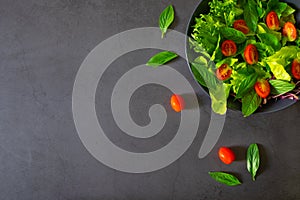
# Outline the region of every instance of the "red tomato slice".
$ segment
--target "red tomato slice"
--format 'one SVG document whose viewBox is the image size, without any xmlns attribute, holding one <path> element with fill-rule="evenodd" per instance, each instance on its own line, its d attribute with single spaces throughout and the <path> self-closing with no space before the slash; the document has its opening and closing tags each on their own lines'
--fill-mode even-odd
<svg viewBox="0 0 300 200">
<path fill-rule="evenodd" d="M 224 56 L 231 56 L 235 54 L 236 54 L 237 50 L 237 47 L 234 41 L 230 40 L 226 40 L 222 43 L 221 50 Z"/>
<path fill-rule="evenodd" d="M 247 25 L 245 20 L 241 19 L 240 20 L 236 20 L 233 25 L 234 29 L 238 30 L 244 33 L 244 34 L 248 34 L 250 31 Z"/>
<path fill-rule="evenodd" d="M 271 90 L 269 82 L 266 80 L 265 79 L 257 81 L 255 85 L 254 86 L 256 92 L 260 97 L 265 98 L 269 95 Z"/>
<path fill-rule="evenodd" d="M 225 147 L 221 147 L 218 152 L 218 155 L 220 159 L 223 163 L 228 164 L 232 163 L 235 159 L 235 155 L 233 151 L 229 148 Z"/>
<path fill-rule="evenodd" d="M 216 75 L 219 80 L 227 80 L 229 77 L 230 79 L 230 77 L 232 73 L 232 69 L 230 68 L 228 64 L 222 64 L 216 71 Z"/>
<path fill-rule="evenodd" d="M 282 32 L 284 37 L 285 35 L 288 39 L 288 41 L 292 42 L 296 40 L 297 38 L 297 32 L 296 28 L 294 24 L 290 22 L 286 22 L 284 26 Z"/>
<path fill-rule="evenodd" d="M 245 49 L 244 53 L 244 57 L 246 62 L 251 65 L 254 64 L 256 64 L 258 61 L 259 56 L 256 46 L 252 44 L 249 44 Z"/>
<path fill-rule="evenodd" d="M 185 106 L 184 100 L 180 95 L 174 94 L 171 97 L 170 102 L 171 106 L 174 111 L 179 112 L 183 110 Z"/>
<path fill-rule="evenodd" d="M 296 59 L 294 59 L 292 63 L 291 71 L 294 78 L 299 80 L 300 78 L 300 60 Z"/>
<path fill-rule="evenodd" d="M 280 25 L 279 19 L 277 13 L 273 11 L 272 11 L 268 13 L 266 17 L 266 23 L 269 29 L 272 30 L 278 30 L 280 29 L 279 25 Z"/>
</svg>

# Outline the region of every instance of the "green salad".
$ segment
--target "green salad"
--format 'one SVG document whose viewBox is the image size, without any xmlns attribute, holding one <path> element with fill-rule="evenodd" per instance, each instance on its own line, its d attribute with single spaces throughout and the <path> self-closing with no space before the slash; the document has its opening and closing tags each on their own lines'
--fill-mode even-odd
<svg viewBox="0 0 300 200">
<path fill-rule="evenodd" d="M 300 92 L 300 39 L 294 14 L 297 11 L 287 3 L 276 0 L 210 0 L 209 5 L 210 9 L 208 14 L 202 14 L 196 18 L 190 40 L 191 48 L 200 55 L 190 64 L 195 77 L 200 84 L 208 88 L 212 101 L 212 108 L 216 113 L 223 114 L 226 112 L 228 97 L 232 98 L 236 101 L 240 101 L 242 105 L 241 109 L 244 116 L 248 116 L 255 112 L 257 109 L 270 101 L 274 101 L 285 98 L 297 100 Z"/>
</svg>

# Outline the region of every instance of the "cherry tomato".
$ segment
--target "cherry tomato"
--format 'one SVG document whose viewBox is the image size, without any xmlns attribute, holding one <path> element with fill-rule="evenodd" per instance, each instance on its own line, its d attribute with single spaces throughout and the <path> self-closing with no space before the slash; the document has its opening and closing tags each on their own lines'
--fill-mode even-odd
<svg viewBox="0 0 300 200">
<path fill-rule="evenodd" d="M 256 64 L 258 61 L 259 56 L 256 46 L 252 44 L 249 44 L 245 49 L 244 53 L 244 57 L 246 62 L 251 65 L 254 64 Z"/>
<path fill-rule="evenodd" d="M 234 24 L 233 25 L 234 29 L 238 30 L 244 33 L 244 34 L 248 34 L 250 31 L 248 26 L 247 25 L 245 20 L 241 19 L 239 20 L 234 21 Z"/>
<path fill-rule="evenodd" d="M 272 11 L 268 13 L 266 17 L 266 23 L 269 29 L 272 30 L 278 30 L 280 29 L 279 25 L 280 25 L 279 19 L 277 13 L 273 11 Z"/>
<path fill-rule="evenodd" d="M 292 63 L 291 71 L 294 78 L 299 80 L 300 78 L 300 60 L 296 59 L 294 59 Z"/>
<path fill-rule="evenodd" d="M 229 77 L 230 79 L 230 77 L 232 73 L 232 71 L 231 66 L 230 68 L 228 64 L 222 64 L 216 71 L 216 75 L 219 80 L 227 80 Z"/>
<path fill-rule="evenodd" d="M 234 55 L 237 51 L 237 47 L 234 41 L 230 40 L 226 40 L 222 43 L 221 50 L 224 56 L 230 56 Z"/>
<path fill-rule="evenodd" d="M 185 105 L 184 100 L 180 95 L 174 94 L 171 97 L 170 102 L 171 106 L 174 111 L 179 112 L 184 109 Z"/>
<path fill-rule="evenodd" d="M 292 42 L 296 40 L 297 38 L 297 32 L 296 28 L 294 24 L 290 22 L 286 22 L 284 25 L 282 32 L 284 37 L 285 35 L 288 39 L 288 41 Z"/>
<path fill-rule="evenodd" d="M 218 155 L 221 161 L 226 164 L 231 164 L 235 159 L 235 155 L 234 153 L 230 148 L 226 147 L 221 147 L 218 152 Z"/>
<path fill-rule="evenodd" d="M 257 81 L 254 86 L 256 92 L 260 97 L 265 98 L 269 95 L 271 90 L 270 85 L 268 81 L 264 79 Z"/>
</svg>

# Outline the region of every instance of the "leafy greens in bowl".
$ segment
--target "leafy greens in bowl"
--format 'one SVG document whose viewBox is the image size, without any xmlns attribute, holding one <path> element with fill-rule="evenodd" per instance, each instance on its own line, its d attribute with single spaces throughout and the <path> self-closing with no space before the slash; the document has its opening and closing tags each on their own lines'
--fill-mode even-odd
<svg viewBox="0 0 300 200">
<path fill-rule="evenodd" d="M 295 6 L 288 3 L 276 0 L 203 0 L 196 9 L 190 21 L 187 32 L 188 37 L 187 46 L 187 55 L 190 67 L 194 77 L 207 92 L 209 92 L 212 102 L 212 108 L 216 113 L 224 114 L 227 107 L 237 110 L 241 110 L 244 116 L 248 116 L 256 112 L 271 112 L 283 109 L 291 105 L 299 98 L 300 90 L 300 32 L 297 28 L 295 16 L 296 10 Z"/>
</svg>

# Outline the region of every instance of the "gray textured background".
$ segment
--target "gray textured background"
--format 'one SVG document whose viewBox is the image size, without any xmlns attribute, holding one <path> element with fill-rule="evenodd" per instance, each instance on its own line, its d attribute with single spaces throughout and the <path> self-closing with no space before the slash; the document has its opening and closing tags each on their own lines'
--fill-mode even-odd
<svg viewBox="0 0 300 200">
<path fill-rule="evenodd" d="M 108 37 L 128 29 L 149 26 L 157 26 L 157 18 L 163 9 L 172 2 L 176 11 L 176 21 L 171 27 L 181 32 L 185 32 L 187 22 L 198 1 L 194 0 L 180 0 L 169 1 L 147 0 L 55 0 L 51 1 L 41 0 L 0 0 L 0 153 L 0 200 L 21 200 L 68 200 L 88 200 L 112 199 L 116 200 L 155 199 L 223 199 L 238 199 L 293 200 L 300 199 L 300 160 L 299 149 L 300 141 L 299 128 L 300 102 L 287 109 L 276 113 L 264 115 L 255 115 L 246 119 L 237 112 L 229 111 L 223 133 L 215 148 L 205 159 L 199 160 L 197 155 L 210 118 L 209 98 L 194 83 L 184 59 L 180 59 L 170 65 L 185 75 L 198 93 L 201 112 L 201 120 L 197 138 L 187 152 L 178 160 L 170 166 L 155 172 L 144 174 L 127 174 L 110 169 L 93 158 L 82 145 L 76 132 L 72 117 L 71 102 L 72 89 L 76 73 L 83 60 L 96 45 Z M 115 125 L 108 105 L 112 86 L 119 77 L 134 66 L 145 63 L 155 51 L 147 49 L 126 54 L 115 61 L 100 81 L 97 93 L 96 106 L 100 122 L 112 141 L 122 147 L 137 151 L 148 151 L 161 147 L 172 138 L 178 127 L 180 115 L 172 112 L 168 104 L 170 91 L 157 85 L 144 86 L 132 96 L 131 113 L 137 124 L 144 125 L 149 122 L 147 115 L 149 106 L 155 103 L 162 103 L 166 108 L 168 115 L 166 126 L 157 137 L 145 141 L 137 140 L 131 141 Z M 252 181 L 246 170 L 245 161 L 246 146 L 254 142 L 259 144 L 262 156 L 262 164 L 256 183 Z M 243 184 L 237 187 L 228 187 L 214 182 L 206 172 L 214 170 L 232 172 L 242 180 Z M 217 157 L 217 148 L 224 145 L 231 147 L 237 152 L 238 161 L 229 166 L 222 164 Z M 298 0 L 289 1 L 298 4 Z"/>
</svg>

